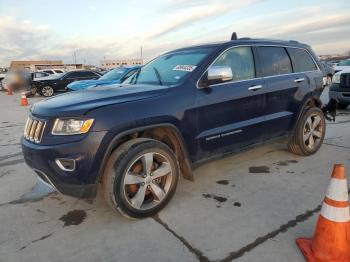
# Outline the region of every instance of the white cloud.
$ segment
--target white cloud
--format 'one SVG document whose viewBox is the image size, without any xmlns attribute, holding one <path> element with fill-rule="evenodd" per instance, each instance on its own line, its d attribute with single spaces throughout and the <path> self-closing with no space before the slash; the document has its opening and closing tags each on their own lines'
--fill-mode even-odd
<svg viewBox="0 0 350 262">
<path fill-rule="evenodd" d="M 319 54 L 343 52 L 350 50 L 350 16 L 345 10 L 341 12 L 325 14 L 320 7 L 308 8 L 297 8 L 280 12 L 262 14 L 258 16 L 235 19 L 219 28 L 215 25 L 211 27 L 211 23 L 228 14 L 234 18 L 237 10 L 253 4 L 258 1 L 231 1 L 197 0 L 191 1 L 189 5 L 185 6 L 185 0 L 165 0 L 166 5 L 161 16 L 164 19 L 154 24 L 146 25 L 153 30 L 136 33 L 132 30 L 123 34 L 112 34 L 102 37 L 97 34 L 90 35 L 78 34 L 68 37 L 64 37 L 56 32 L 52 26 L 41 24 L 36 24 L 29 20 L 21 20 L 8 16 L 0 17 L 0 65 L 8 65 L 11 60 L 40 59 L 61 59 L 68 63 L 73 62 L 73 51 L 77 52 L 78 61 L 96 64 L 105 57 L 110 59 L 115 58 L 137 58 L 140 54 L 140 46 L 144 46 L 144 55 L 147 60 L 166 51 L 183 46 L 215 41 L 228 40 L 232 31 L 236 29 L 239 36 L 260 37 L 287 39 L 294 39 L 311 44 Z M 204 26 L 206 30 L 196 30 Z"/>
<path fill-rule="evenodd" d="M 234 11 L 241 8 L 252 4 L 258 2 L 257 0 L 233 1 L 202 1 L 200 0 L 192 2 L 188 5 L 185 5 L 189 1 L 180 0 L 178 1 L 167 1 L 171 3 L 167 8 L 180 7 L 179 9 L 171 10 L 164 21 L 160 21 L 158 26 L 154 27 L 156 28 L 145 35 L 149 38 L 159 37 L 166 34 L 177 30 L 182 28 L 191 26 L 195 23 L 205 19 L 212 19 L 226 14 Z"/>
</svg>

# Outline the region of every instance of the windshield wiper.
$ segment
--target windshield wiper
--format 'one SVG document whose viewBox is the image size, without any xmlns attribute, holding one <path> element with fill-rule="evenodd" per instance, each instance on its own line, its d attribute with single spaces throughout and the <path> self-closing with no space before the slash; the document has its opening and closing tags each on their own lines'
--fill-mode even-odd
<svg viewBox="0 0 350 262">
<path fill-rule="evenodd" d="M 153 71 L 154 70 L 156 75 L 158 79 L 159 84 L 162 85 L 163 85 L 160 73 L 159 72 L 156 67 L 153 67 Z"/>
<path fill-rule="evenodd" d="M 134 79 L 131 79 L 130 84 L 137 84 L 137 81 L 141 71 L 141 68 L 139 68 L 135 75 L 132 77 Z"/>
</svg>

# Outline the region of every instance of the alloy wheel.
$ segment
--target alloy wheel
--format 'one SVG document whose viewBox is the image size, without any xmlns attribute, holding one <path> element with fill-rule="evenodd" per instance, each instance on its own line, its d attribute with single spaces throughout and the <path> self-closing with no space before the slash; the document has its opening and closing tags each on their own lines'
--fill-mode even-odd
<svg viewBox="0 0 350 262">
<path fill-rule="evenodd" d="M 123 180 L 124 195 L 127 202 L 131 207 L 137 210 L 147 210 L 155 207 L 161 203 L 169 193 L 173 177 L 173 171 L 169 160 L 164 156 L 158 153 L 150 152 L 140 156 L 128 167 Z"/>
<path fill-rule="evenodd" d="M 53 88 L 49 86 L 45 86 L 44 88 L 43 86 L 41 93 L 42 91 L 42 93 L 45 97 L 49 97 L 53 95 L 54 93 L 54 92 Z"/>
<path fill-rule="evenodd" d="M 323 122 L 321 121 L 321 117 L 317 114 L 311 114 L 307 119 L 307 120 L 304 125 L 303 134 L 303 140 L 305 145 L 309 150 L 313 150 L 314 148 L 318 146 L 321 141 L 324 130 Z"/>
</svg>

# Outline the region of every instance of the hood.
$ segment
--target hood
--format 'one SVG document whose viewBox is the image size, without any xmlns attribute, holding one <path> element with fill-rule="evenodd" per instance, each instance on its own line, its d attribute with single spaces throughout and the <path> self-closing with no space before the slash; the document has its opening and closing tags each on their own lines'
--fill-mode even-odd
<svg viewBox="0 0 350 262">
<path fill-rule="evenodd" d="M 336 71 L 341 71 L 350 69 L 350 66 L 335 66 L 334 69 Z"/>
<path fill-rule="evenodd" d="M 338 69 L 338 72 L 334 75 L 340 75 L 344 73 L 350 73 L 350 67 L 348 67 L 344 69 L 339 71 Z"/>
<path fill-rule="evenodd" d="M 89 88 L 97 86 L 108 85 L 119 83 L 121 83 L 117 80 L 82 80 L 84 81 L 79 81 L 73 82 L 67 85 L 68 88 L 75 91 L 78 90 Z"/>
<path fill-rule="evenodd" d="M 101 86 L 67 93 L 43 100 L 34 104 L 31 110 L 34 115 L 49 117 L 58 117 L 73 116 L 78 117 L 95 108 L 134 101 L 145 99 L 161 95 L 165 93 L 170 89 L 168 86 L 148 85 L 111 85 L 109 86 Z"/>
</svg>

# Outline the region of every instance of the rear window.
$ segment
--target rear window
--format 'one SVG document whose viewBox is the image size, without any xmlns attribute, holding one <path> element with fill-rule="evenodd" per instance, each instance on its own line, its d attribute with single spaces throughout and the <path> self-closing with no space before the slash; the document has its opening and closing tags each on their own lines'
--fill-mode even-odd
<svg viewBox="0 0 350 262">
<path fill-rule="evenodd" d="M 311 56 L 306 50 L 297 48 L 289 48 L 288 51 L 291 57 L 293 63 L 294 71 L 295 72 L 305 72 L 310 71 L 317 70 L 317 67 L 314 61 Z"/>
<path fill-rule="evenodd" d="M 270 76 L 287 74 L 292 73 L 292 65 L 288 54 L 284 47 L 258 47 L 258 51 L 260 59 L 262 75 L 265 76 Z"/>
</svg>

